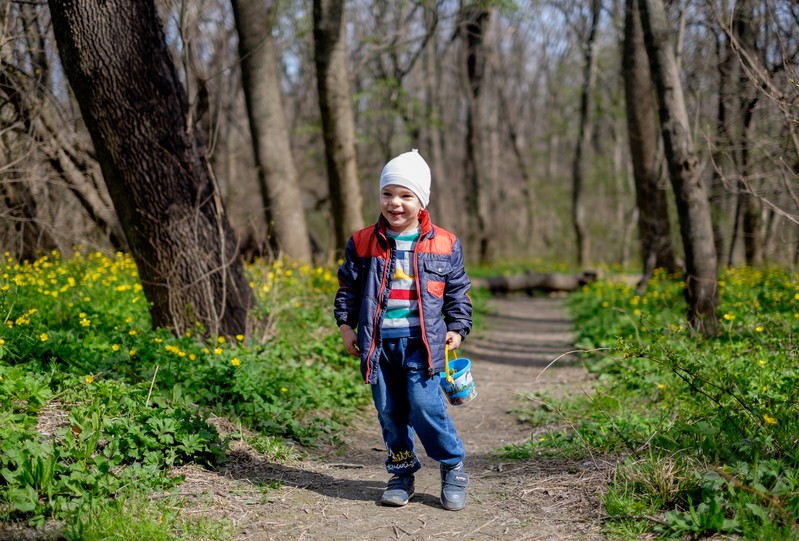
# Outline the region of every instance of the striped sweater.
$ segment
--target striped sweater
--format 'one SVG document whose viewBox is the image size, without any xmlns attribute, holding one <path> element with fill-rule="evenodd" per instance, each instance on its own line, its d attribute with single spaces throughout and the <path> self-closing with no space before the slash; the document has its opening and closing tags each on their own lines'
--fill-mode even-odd
<svg viewBox="0 0 799 541">
<path fill-rule="evenodd" d="M 386 234 L 395 243 L 396 264 L 382 329 L 382 338 L 397 338 L 413 336 L 420 336 L 421 332 L 417 290 L 415 277 L 413 273 L 413 259 L 415 247 L 420 235 L 419 230 L 398 234 L 387 229 Z"/>
</svg>

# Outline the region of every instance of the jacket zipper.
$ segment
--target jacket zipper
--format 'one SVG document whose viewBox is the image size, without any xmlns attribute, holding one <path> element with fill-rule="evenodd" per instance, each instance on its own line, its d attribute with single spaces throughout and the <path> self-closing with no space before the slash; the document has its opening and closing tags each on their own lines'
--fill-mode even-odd
<svg viewBox="0 0 799 541">
<path fill-rule="evenodd" d="M 418 265 L 418 256 L 420 248 L 421 239 L 414 250 L 414 269 L 417 292 L 419 312 L 422 339 L 428 354 L 428 371 L 431 376 L 433 369 L 432 353 L 427 339 L 423 311 L 423 293 L 421 287 L 421 283 Z"/>
<path fill-rule="evenodd" d="M 382 294 L 385 289 L 387 280 L 387 272 L 391 262 L 391 249 L 389 246 L 388 255 L 384 268 L 380 288 L 377 295 L 378 303 L 377 308 L 375 312 L 372 329 L 372 339 L 367 356 L 367 362 L 365 378 L 365 382 L 368 383 L 370 378 L 371 368 L 371 357 L 375 349 L 376 343 L 376 335 L 380 332 L 378 326 L 379 316 L 382 309 Z"/>
</svg>

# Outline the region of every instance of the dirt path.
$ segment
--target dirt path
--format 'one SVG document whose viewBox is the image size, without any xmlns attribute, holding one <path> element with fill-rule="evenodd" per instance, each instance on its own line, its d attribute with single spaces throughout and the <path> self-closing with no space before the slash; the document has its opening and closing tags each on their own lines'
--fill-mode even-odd
<svg viewBox="0 0 799 541">
<path fill-rule="evenodd" d="M 518 422 L 511 410 L 521 404 L 518 394 L 545 390 L 560 394 L 579 392 L 587 383 L 584 369 L 563 359 L 541 374 L 543 368 L 572 347 L 571 325 L 565 316 L 562 299 L 512 297 L 491 300 L 485 329 L 464 342 L 463 353 L 473 361 L 472 372 L 479 392 L 476 400 L 450 410 L 468 453 L 466 465 L 472 480 L 467 508 L 460 512 L 444 511 L 438 501 L 440 484 L 437 464 L 425 458 L 423 469 L 417 474 L 416 493 L 405 508 L 385 508 L 375 503 L 388 477 L 383 467 L 384 451 L 373 409 L 368 410 L 362 422 L 348 438 L 345 445 L 291 465 L 273 465 L 242 448 L 223 477 L 199 470 L 189 470 L 180 491 L 185 495 L 195 495 L 197 505 L 189 512 L 223 514 L 240 528 L 239 541 L 294 540 L 334 540 L 546 539 L 581 540 L 599 539 L 600 495 L 607 477 L 595 463 L 544 459 L 525 461 L 501 461 L 492 454 L 503 445 L 525 442 L 531 435 L 528 427 Z M 258 487 L 279 482 L 280 487 L 268 491 Z"/>
</svg>

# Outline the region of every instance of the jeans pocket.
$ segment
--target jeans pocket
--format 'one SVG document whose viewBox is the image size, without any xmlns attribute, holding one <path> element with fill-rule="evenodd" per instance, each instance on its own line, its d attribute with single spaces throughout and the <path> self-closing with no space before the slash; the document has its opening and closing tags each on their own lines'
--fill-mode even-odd
<svg viewBox="0 0 799 541">
<path fill-rule="evenodd" d="M 421 337 L 411 337 L 406 339 L 403 367 L 406 371 L 427 371 L 428 367 L 427 352 Z"/>
</svg>

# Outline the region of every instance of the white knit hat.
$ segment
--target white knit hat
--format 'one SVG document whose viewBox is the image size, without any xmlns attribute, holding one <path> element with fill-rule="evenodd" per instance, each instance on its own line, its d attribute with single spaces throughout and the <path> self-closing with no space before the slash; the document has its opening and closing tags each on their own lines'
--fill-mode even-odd
<svg viewBox="0 0 799 541">
<path fill-rule="evenodd" d="M 396 185 L 404 187 L 413 192 L 420 200 L 423 208 L 427 207 L 430 197 L 431 175 L 430 168 L 420 155 L 417 149 L 412 149 L 412 151 L 401 154 L 387 163 L 383 169 L 380 178 L 380 190 L 389 185 Z"/>
</svg>

